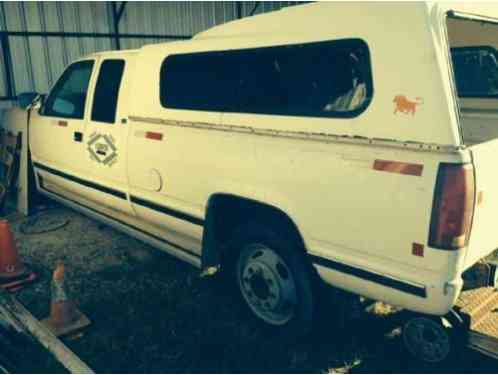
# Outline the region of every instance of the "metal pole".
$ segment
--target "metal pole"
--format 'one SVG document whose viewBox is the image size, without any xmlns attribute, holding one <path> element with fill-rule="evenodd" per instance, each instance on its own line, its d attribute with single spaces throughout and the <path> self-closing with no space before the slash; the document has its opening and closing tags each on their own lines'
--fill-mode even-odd
<svg viewBox="0 0 498 375">
<path fill-rule="evenodd" d="M 122 49 L 120 47 L 119 28 L 118 14 L 116 2 L 112 1 L 114 2 L 111 2 L 112 11 L 113 19 L 114 32 L 115 36 L 115 46 L 117 50 L 118 50 Z"/>
<path fill-rule="evenodd" d="M 120 21 L 124 12 L 125 8 L 127 2 L 125 1 L 122 2 L 118 10 L 117 6 L 117 2 L 112 1 L 114 2 L 111 3 L 113 16 L 114 30 L 116 47 L 117 51 L 121 49 L 120 43 L 119 26 Z"/>
<path fill-rule="evenodd" d="M 4 63 L 5 78 L 6 86 L 6 95 L 9 99 L 15 97 L 15 93 L 13 72 L 13 68 L 10 49 L 9 37 L 7 32 L 1 32 L 0 41 Z"/>
<path fill-rule="evenodd" d="M 236 15 L 237 19 L 241 19 L 242 17 L 242 3 L 239 1 L 237 1 L 236 4 Z"/>
<path fill-rule="evenodd" d="M 261 3 L 260 1 L 256 1 L 254 6 L 249 15 L 249 16 L 253 16 L 256 10 L 257 10 Z"/>
</svg>

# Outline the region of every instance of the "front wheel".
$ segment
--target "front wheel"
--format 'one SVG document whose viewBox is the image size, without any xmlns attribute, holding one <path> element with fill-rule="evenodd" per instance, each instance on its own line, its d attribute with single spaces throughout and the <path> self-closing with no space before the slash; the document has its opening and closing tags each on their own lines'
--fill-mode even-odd
<svg viewBox="0 0 498 375">
<path fill-rule="evenodd" d="M 253 314 L 267 325 L 276 328 L 281 328 L 294 335 L 308 333 L 311 329 L 314 310 L 310 267 L 302 249 L 298 249 L 295 243 L 286 239 L 286 236 L 259 225 L 251 225 L 241 231 L 238 239 L 239 247 L 238 258 L 235 265 L 235 273 L 237 286 L 243 299 Z"/>
</svg>

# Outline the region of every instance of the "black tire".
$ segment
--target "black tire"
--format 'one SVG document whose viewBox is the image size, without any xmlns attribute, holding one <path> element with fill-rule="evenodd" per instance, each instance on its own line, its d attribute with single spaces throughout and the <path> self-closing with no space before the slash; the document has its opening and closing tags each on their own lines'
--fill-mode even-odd
<svg viewBox="0 0 498 375">
<path fill-rule="evenodd" d="M 427 365 L 438 366 L 444 366 L 454 363 L 464 347 L 464 330 L 459 326 L 452 326 L 452 322 L 444 317 L 417 315 L 406 322 L 403 328 L 403 343 L 408 353 L 416 360 Z M 419 331 L 417 335 L 413 333 L 414 329 Z M 420 337 L 415 340 L 412 338 L 416 336 Z"/>
<path fill-rule="evenodd" d="M 307 258 L 304 249 L 300 248 L 298 240 L 283 227 L 265 225 L 265 223 L 248 223 L 238 228 L 233 235 L 228 250 L 231 256 L 230 267 L 231 277 L 237 287 L 237 293 L 252 315 L 268 329 L 276 334 L 284 334 L 285 336 L 300 337 L 310 332 L 313 324 L 315 309 L 313 274 L 312 267 Z M 281 264 L 275 266 L 279 271 L 279 276 L 285 275 L 288 270 L 288 281 L 284 282 L 288 285 L 293 282 L 295 294 L 295 302 L 292 307 L 292 316 L 286 321 L 282 320 L 277 324 L 271 322 L 257 313 L 247 298 L 246 291 L 243 285 L 243 276 L 248 257 L 255 248 L 262 245 L 276 254 L 273 258 Z M 264 256 L 271 255 L 269 250 Z"/>
</svg>

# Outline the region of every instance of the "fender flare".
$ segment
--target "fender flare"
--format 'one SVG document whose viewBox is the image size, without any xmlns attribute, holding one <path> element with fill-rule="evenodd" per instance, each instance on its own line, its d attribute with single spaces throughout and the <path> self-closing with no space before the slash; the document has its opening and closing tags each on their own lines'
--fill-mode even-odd
<svg viewBox="0 0 498 375">
<path fill-rule="evenodd" d="M 239 199 L 243 201 L 273 210 L 287 219 L 289 223 L 294 229 L 303 247 L 305 247 L 305 241 L 296 223 L 288 213 L 279 207 L 270 203 L 266 203 L 256 199 L 235 194 L 227 193 L 215 193 L 210 196 L 206 207 L 206 211 L 202 241 L 201 264 L 201 268 L 204 274 L 213 274 L 221 267 L 221 258 L 222 250 L 218 245 L 215 231 L 211 228 L 215 227 L 216 210 L 217 198 L 222 197 L 229 197 L 235 199 Z"/>
</svg>

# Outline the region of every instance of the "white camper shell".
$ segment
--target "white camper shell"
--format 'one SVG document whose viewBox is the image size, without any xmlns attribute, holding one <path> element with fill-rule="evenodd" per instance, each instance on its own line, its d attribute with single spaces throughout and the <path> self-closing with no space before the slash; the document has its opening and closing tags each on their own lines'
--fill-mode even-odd
<svg viewBox="0 0 498 375">
<path fill-rule="evenodd" d="M 498 180 L 495 169 L 498 152 L 498 86 L 493 79 L 498 76 L 498 11 L 458 4 L 340 2 L 308 4 L 231 22 L 200 33 L 191 40 L 146 46 L 134 51 L 96 53 L 71 64 L 43 103 L 34 104 L 29 121 L 29 145 L 39 192 L 121 229 L 209 272 L 232 267 L 243 298 L 255 315 L 268 324 L 288 329 L 309 325 L 317 297 L 312 287 L 313 273 L 332 286 L 424 314 L 442 316 L 451 311 L 462 292 L 464 271 L 497 248 Z M 447 357 L 445 350 L 426 360 Z"/>
</svg>

